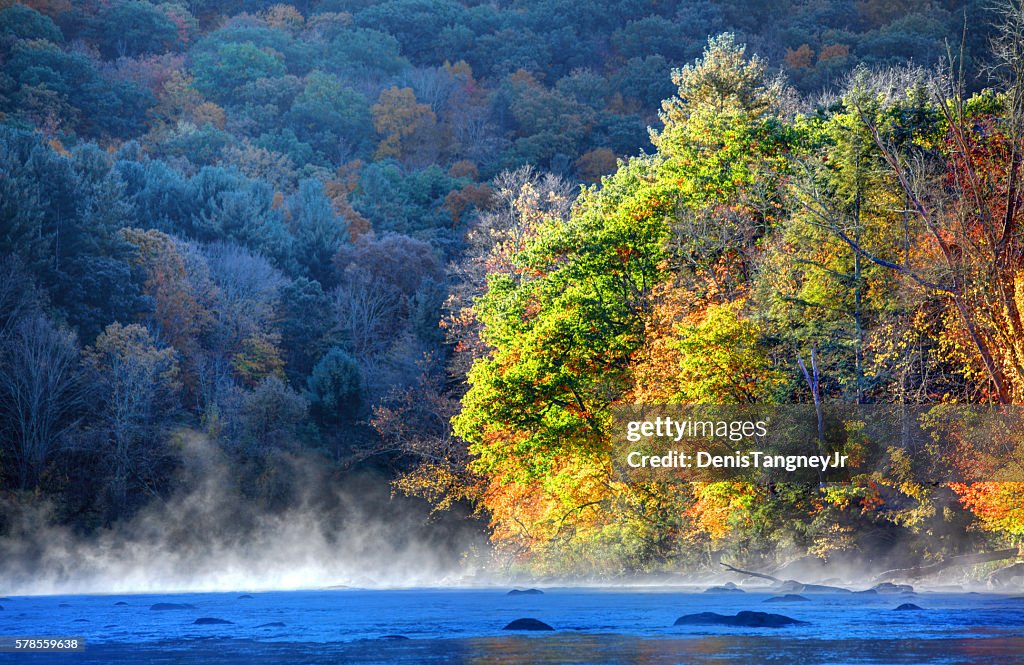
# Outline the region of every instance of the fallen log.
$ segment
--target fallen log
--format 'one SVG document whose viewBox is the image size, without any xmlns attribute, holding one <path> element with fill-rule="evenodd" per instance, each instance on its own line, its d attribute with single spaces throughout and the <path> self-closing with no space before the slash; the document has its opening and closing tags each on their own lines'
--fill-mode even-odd
<svg viewBox="0 0 1024 665">
<path fill-rule="evenodd" d="M 733 572 L 740 574 L 754 577 L 768 580 L 777 583 L 781 583 L 784 581 L 771 575 L 740 569 L 720 561 L 720 565 Z"/>
<path fill-rule="evenodd" d="M 1019 552 L 1014 548 L 985 553 L 975 553 L 950 557 L 931 564 L 891 570 L 884 572 L 874 579 L 875 584 L 896 579 L 919 579 L 927 577 L 946 569 L 958 566 L 973 565 L 1016 558 Z"/>
</svg>

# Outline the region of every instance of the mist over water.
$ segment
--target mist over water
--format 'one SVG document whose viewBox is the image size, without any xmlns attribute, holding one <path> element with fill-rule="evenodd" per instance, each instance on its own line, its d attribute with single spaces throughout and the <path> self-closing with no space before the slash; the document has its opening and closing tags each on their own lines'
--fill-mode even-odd
<svg viewBox="0 0 1024 665">
<path fill-rule="evenodd" d="M 241 495 L 231 479 L 232 468 L 222 453 L 200 439 L 191 443 L 184 460 L 188 488 L 163 501 L 156 498 L 132 518 L 84 536 L 52 522 L 49 506 L 4 507 L 8 529 L 0 541 L 0 595 L 73 594 L 194 591 L 313 589 L 334 586 L 380 587 L 448 585 L 477 570 L 468 553 L 486 551 L 486 538 L 454 519 L 431 521 L 425 508 L 416 502 L 388 495 L 387 483 L 378 477 L 340 481 L 329 478 L 311 459 L 294 459 L 287 506 L 276 510 L 261 508 Z"/>
<path fill-rule="evenodd" d="M 278 479 L 280 497 L 272 506 L 249 498 L 239 483 L 240 475 L 227 455 L 200 435 L 185 437 L 181 453 L 180 490 L 166 499 L 154 498 L 131 518 L 87 534 L 57 524 L 50 504 L 18 505 L 0 497 L 0 596 L 288 590 L 340 587 L 379 588 L 476 586 L 482 584 L 542 584 L 542 580 L 514 579 L 498 572 L 481 522 L 450 512 L 432 518 L 426 504 L 391 494 L 386 477 L 379 473 L 332 475 L 321 460 L 310 457 L 291 458 Z M 835 556 L 827 563 L 805 556 L 774 572 L 777 578 L 840 585 L 855 589 L 869 588 L 879 572 L 908 565 L 897 542 L 875 548 L 871 556 Z M 709 585 L 737 581 L 749 589 L 771 583 L 712 568 L 699 573 L 667 572 L 631 577 L 575 576 L 563 579 L 545 578 L 543 584 L 652 587 Z M 951 584 L 984 589 L 970 569 L 952 570 L 928 579 L 928 586 Z"/>
</svg>

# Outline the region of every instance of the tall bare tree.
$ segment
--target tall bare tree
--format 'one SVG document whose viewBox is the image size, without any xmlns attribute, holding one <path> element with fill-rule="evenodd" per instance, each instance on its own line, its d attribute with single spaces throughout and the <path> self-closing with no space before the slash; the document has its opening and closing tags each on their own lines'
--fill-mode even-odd
<svg viewBox="0 0 1024 665">
<path fill-rule="evenodd" d="M 85 353 L 86 359 L 97 372 L 97 382 L 102 389 L 102 405 L 100 412 L 104 432 L 103 459 L 108 476 L 107 487 L 113 515 L 119 514 L 127 506 L 129 489 L 151 489 L 153 471 L 166 456 L 164 449 L 164 429 L 168 416 L 177 406 L 179 388 L 177 359 L 174 349 L 157 347 L 148 330 L 139 324 L 124 325 L 110 324 Z"/>
<path fill-rule="evenodd" d="M 56 327 L 42 315 L 34 315 L 19 322 L 0 348 L 0 431 L 5 445 L 16 467 L 18 482 L 22 489 L 34 488 L 54 452 L 77 423 L 88 391 L 79 368 L 77 343 L 73 333 Z"/>
</svg>

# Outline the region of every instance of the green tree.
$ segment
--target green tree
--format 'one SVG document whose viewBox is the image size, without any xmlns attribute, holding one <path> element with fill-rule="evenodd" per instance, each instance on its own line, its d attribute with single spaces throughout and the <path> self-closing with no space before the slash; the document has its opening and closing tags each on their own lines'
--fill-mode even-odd
<svg viewBox="0 0 1024 665">
<path fill-rule="evenodd" d="M 237 440 L 231 442 L 247 457 L 256 457 L 282 451 L 295 451 L 301 443 L 308 429 L 309 401 L 275 376 L 266 376 L 252 390 L 242 394 L 238 408 L 238 425 Z"/>
<path fill-rule="evenodd" d="M 772 396 L 773 391 L 782 380 L 780 373 L 774 366 L 766 348 L 763 332 L 757 324 L 743 317 L 740 312 L 741 302 L 724 305 L 718 304 L 709 307 L 703 320 L 699 324 L 682 327 L 675 345 L 680 352 L 681 360 L 679 383 L 682 392 L 675 398 L 685 403 L 718 404 L 767 402 Z"/>
<path fill-rule="evenodd" d="M 283 55 L 275 51 L 260 48 L 250 42 L 220 44 L 215 50 L 202 52 L 195 55 L 193 66 L 196 88 L 211 98 L 221 100 L 230 100 L 243 85 L 264 78 L 274 78 L 284 76 L 286 71 Z"/>
<path fill-rule="evenodd" d="M 359 364 L 349 353 L 336 347 L 329 350 L 317 363 L 307 381 L 307 388 L 314 415 L 324 424 L 336 424 L 351 421 L 358 413 L 362 404 L 363 381 Z"/>
<path fill-rule="evenodd" d="M 94 32 L 102 54 L 109 59 L 120 57 L 133 57 L 146 54 L 161 53 L 180 46 L 178 27 L 167 13 L 151 3 L 140 0 L 115 0 L 100 11 L 96 17 Z"/>
<path fill-rule="evenodd" d="M 319 282 L 304 277 L 300 277 L 281 288 L 278 310 L 277 329 L 281 335 L 283 355 L 286 363 L 285 370 L 293 384 L 298 384 L 301 377 L 305 377 L 311 373 L 316 359 L 323 355 L 330 328 L 329 301 Z"/>
<path fill-rule="evenodd" d="M 63 43 L 63 35 L 55 23 L 48 17 L 20 3 L 11 5 L 0 11 L 0 35 L 6 35 L 21 39 L 40 39 L 56 43 Z"/>
<path fill-rule="evenodd" d="M 489 350 L 472 365 L 462 411 L 453 421 L 455 432 L 470 443 L 473 471 L 486 478 L 487 505 L 498 542 L 510 541 L 536 553 L 552 547 L 579 545 L 574 536 L 616 539 L 617 529 L 609 525 L 624 516 L 611 506 L 617 495 L 607 482 L 609 406 L 627 391 L 631 380 L 630 357 L 643 341 L 645 299 L 664 274 L 659 266 L 664 261 L 671 201 L 650 186 L 656 160 L 635 157 L 603 182 L 603 188 L 584 191 L 569 222 L 543 218 L 521 252 L 511 256 L 511 270 L 489 275 L 486 293 L 474 304 L 473 313 L 482 326 L 480 337 Z"/>
<path fill-rule="evenodd" d="M 454 23 L 459 23 L 461 15 L 465 10 L 461 3 L 450 0 L 386 0 L 385 2 L 375 3 L 356 13 L 354 19 L 357 26 L 386 32 L 394 36 L 402 46 L 403 52 L 417 64 L 424 64 L 430 61 L 435 55 L 438 40 L 444 28 Z"/>
<path fill-rule="evenodd" d="M 699 298 L 732 299 L 742 294 L 751 276 L 761 240 L 784 213 L 783 185 L 794 149 L 799 143 L 789 124 L 783 121 L 782 104 L 785 92 L 782 82 L 769 76 L 765 63 L 756 56 L 747 58 L 745 46 L 737 44 L 731 34 L 711 38 L 702 58 L 672 74 L 679 93 L 662 103 L 663 130 L 651 132 L 651 139 L 664 161 L 658 172 L 659 181 L 679 202 L 679 212 L 673 222 L 675 259 L 692 271 L 698 284 L 694 286 Z"/>
<path fill-rule="evenodd" d="M 332 263 L 333 258 L 339 249 L 348 239 L 347 227 L 344 220 L 336 216 L 320 182 L 315 180 L 306 180 L 300 183 L 299 191 L 288 201 L 292 231 L 295 238 L 295 255 L 298 262 L 304 269 L 309 277 L 318 281 L 325 287 L 332 287 L 337 281 Z"/>
<path fill-rule="evenodd" d="M 328 156 L 332 163 L 338 163 L 348 158 L 368 152 L 373 133 L 369 103 L 362 94 L 344 84 L 334 75 L 315 70 L 306 77 L 304 89 L 296 98 L 286 120 L 294 126 L 298 138 Z"/>
</svg>

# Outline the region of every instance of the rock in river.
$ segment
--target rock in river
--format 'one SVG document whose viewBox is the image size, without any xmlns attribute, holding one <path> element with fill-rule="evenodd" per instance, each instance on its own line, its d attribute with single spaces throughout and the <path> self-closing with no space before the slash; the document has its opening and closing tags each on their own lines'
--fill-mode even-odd
<svg viewBox="0 0 1024 665">
<path fill-rule="evenodd" d="M 187 610 L 196 609 L 194 605 L 182 603 L 156 603 L 150 606 L 150 610 L 157 611 L 180 610 Z"/>
<path fill-rule="evenodd" d="M 875 587 L 870 588 L 878 593 L 914 593 L 914 589 L 911 585 L 903 584 L 897 584 L 888 582 L 884 582 L 873 586 Z"/>
<path fill-rule="evenodd" d="M 554 629 L 549 625 L 536 619 L 530 618 L 520 618 L 508 623 L 502 630 L 529 631 L 553 631 Z"/>
<path fill-rule="evenodd" d="M 506 594 L 510 596 L 531 595 L 543 595 L 544 592 L 538 589 L 534 588 L 527 589 L 514 589 L 510 591 Z"/>
<path fill-rule="evenodd" d="M 793 580 L 786 580 L 774 586 L 771 590 L 780 593 L 851 593 L 850 589 L 835 586 L 815 584 L 806 584 Z"/>
<path fill-rule="evenodd" d="M 745 593 L 743 590 L 730 583 L 722 586 L 713 586 L 705 589 L 704 593 Z"/>
<path fill-rule="evenodd" d="M 811 600 L 798 594 L 786 594 L 781 596 L 775 596 L 767 599 L 762 602 L 770 603 L 793 602 L 803 602 Z"/>
<path fill-rule="evenodd" d="M 745 627 L 779 627 L 807 623 L 784 615 L 751 611 L 740 611 L 735 616 L 723 615 L 712 612 L 706 612 L 681 616 L 675 621 L 674 625 L 719 625 Z"/>
<path fill-rule="evenodd" d="M 193 623 L 195 625 L 222 625 L 233 624 L 233 622 L 226 620 L 218 618 L 212 617 L 201 617 L 196 619 Z"/>
</svg>

